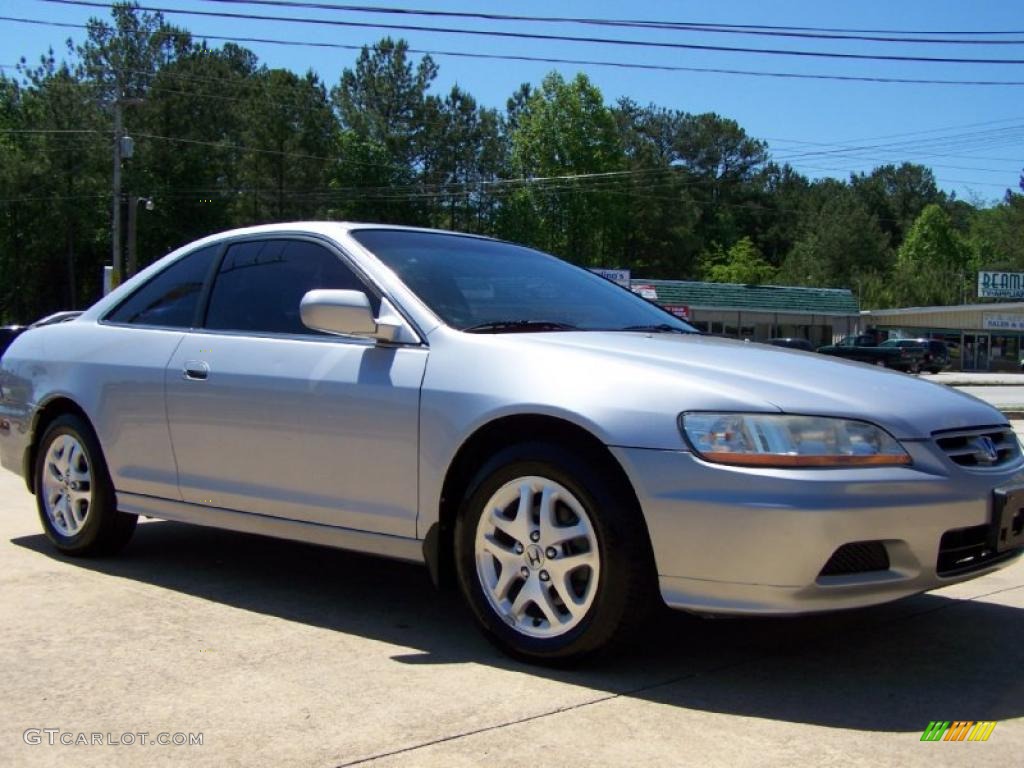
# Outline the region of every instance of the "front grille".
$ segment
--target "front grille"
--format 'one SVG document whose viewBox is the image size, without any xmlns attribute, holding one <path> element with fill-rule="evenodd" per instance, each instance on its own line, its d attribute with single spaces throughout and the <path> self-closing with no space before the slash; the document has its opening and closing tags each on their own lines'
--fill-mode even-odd
<svg viewBox="0 0 1024 768">
<path fill-rule="evenodd" d="M 883 543 L 879 541 L 867 541 L 844 544 L 833 553 L 818 576 L 834 576 L 888 570 L 890 566 L 890 562 L 887 551 Z"/>
<path fill-rule="evenodd" d="M 1020 455 L 1020 445 L 1015 433 L 1010 428 L 1003 426 L 977 428 L 966 430 L 953 430 L 933 433 L 937 446 L 955 463 L 966 468 L 985 469 L 999 467 L 1016 461 Z"/>
<path fill-rule="evenodd" d="M 996 556 L 996 551 L 992 541 L 993 528 L 989 525 L 980 525 L 971 527 L 951 530 L 944 533 L 941 539 L 937 564 L 937 572 L 941 576 L 967 572 L 988 565 Z"/>
</svg>

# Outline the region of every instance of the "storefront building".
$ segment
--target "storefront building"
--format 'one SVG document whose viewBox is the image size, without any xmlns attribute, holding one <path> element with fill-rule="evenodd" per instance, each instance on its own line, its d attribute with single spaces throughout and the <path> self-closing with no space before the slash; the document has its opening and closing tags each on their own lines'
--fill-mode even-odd
<svg viewBox="0 0 1024 768">
<path fill-rule="evenodd" d="M 1020 370 L 1024 332 L 1024 302 L 1003 302 L 996 303 L 872 310 L 862 312 L 862 325 L 870 330 L 874 329 L 884 338 L 932 338 L 944 341 L 949 347 L 952 370 L 1006 372 Z"/>
<path fill-rule="evenodd" d="M 856 333 L 861 319 L 858 302 L 850 290 L 778 286 L 766 286 L 665 280 L 630 280 L 631 290 L 657 303 L 701 330 L 714 335 L 761 342 L 780 337 L 806 338 L 815 346 L 826 345 L 847 334 Z"/>
</svg>

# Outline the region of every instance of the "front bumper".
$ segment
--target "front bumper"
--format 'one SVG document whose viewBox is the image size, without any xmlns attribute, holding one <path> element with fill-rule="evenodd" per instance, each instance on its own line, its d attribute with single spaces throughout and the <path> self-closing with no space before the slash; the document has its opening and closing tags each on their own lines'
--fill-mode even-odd
<svg viewBox="0 0 1024 768">
<path fill-rule="evenodd" d="M 944 534 L 991 524 L 994 489 L 1024 485 L 1024 466 L 1019 462 L 1001 471 L 967 472 L 948 461 L 929 441 L 904 443 L 915 462 L 911 467 L 805 470 L 729 467 L 705 462 L 689 452 L 620 448 L 611 449 L 629 476 L 645 516 L 657 566 L 662 597 L 670 607 L 714 614 L 797 614 L 878 604 L 983 575 L 1016 560 L 1022 550 L 1006 551 L 953 574 L 939 574 L 938 560 Z M 884 547 L 887 568 L 824 576 L 823 569 L 840 547 L 861 542 Z"/>
</svg>

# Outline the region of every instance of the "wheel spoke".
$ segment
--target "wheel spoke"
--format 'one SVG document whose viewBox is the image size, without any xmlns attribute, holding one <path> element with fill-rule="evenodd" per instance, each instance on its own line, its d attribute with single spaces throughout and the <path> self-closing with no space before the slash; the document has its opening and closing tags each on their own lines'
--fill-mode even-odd
<svg viewBox="0 0 1024 768">
<path fill-rule="evenodd" d="M 555 527 L 551 530 L 549 538 L 544 538 L 544 541 L 547 546 L 558 546 L 577 539 L 586 538 L 591 543 L 591 528 L 581 520 L 573 525 L 562 527 Z"/>
<path fill-rule="evenodd" d="M 508 591 L 519 575 L 517 568 L 513 566 L 503 564 L 500 573 L 497 577 L 496 582 L 491 590 L 494 597 L 500 601 L 506 601 L 508 596 Z"/>
<path fill-rule="evenodd" d="M 79 453 L 76 461 L 69 466 L 68 475 L 69 479 L 80 483 L 84 482 L 87 483 L 91 480 L 88 466 L 84 460 L 84 455 Z"/>
<path fill-rule="evenodd" d="M 543 584 L 537 590 L 537 597 L 535 603 L 545 616 L 547 620 L 552 627 L 558 626 L 562 623 L 560 613 L 553 600 L 547 585 Z"/>
<path fill-rule="evenodd" d="M 68 498 L 66 494 L 62 493 L 55 507 L 55 512 L 63 522 L 63 527 L 68 535 L 73 535 L 76 531 L 77 527 L 76 522 L 72 515 Z"/>
<path fill-rule="evenodd" d="M 75 510 L 79 509 L 79 502 L 85 502 L 81 506 L 84 510 L 82 514 L 83 519 L 88 510 L 89 504 L 91 500 L 91 493 L 87 490 L 69 491 L 70 502 Z"/>
<path fill-rule="evenodd" d="M 510 611 L 511 615 L 515 618 L 518 624 L 523 619 L 527 618 L 525 612 L 529 604 L 538 602 L 539 596 L 538 594 L 537 583 L 534 579 L 527 579 L 511 606 Z"/>
<path fill-rule="evenodd" d="M 550 485 L 545 485 L 542 492 L 539 511 L 539 525 L 540 541 L 546 545 L 550 545 L 555 541 L 554 533 L 557 529 L 557 522 L 555 518 L 556 506 L 558 499 L 558 489 Z"/>
<path fill-rule="evenodd" d="M 63 454 L 64 462 L 63 472 L 65 477 L 69 477 L 74 470 L 78 457 L 78 447 L 77 443 L 69 438 L 65 437 L 64 443 L 65 447 Z"/>
<path fill-rule="evenodd" d="M 80 520 L 77 514 L 76 508 L 70 497 L 65 496 L 64 503 L 64 513 L 70 529 L 71 533 L 77 533 L 80 526 Z"/>
<path fill-rule="evenodd" d="M 593 566 L 596 562 L 597 558 L 591 550 L 583 553 L 565 555 L 547 561 L 547 570 L 551 573 L 553 578 L 562 577 L 567 577 L 571 572 L 580 567 L 585 566 Z"/>
<path fill-rule="evenodd" d="M 551 583 L 560 598 L 571 615 L 575 616 L 580 608 L 585 604 L 585 594 L 583 598 L 578 598 L 570 587 L 566 575 L 561 575 L 557 576 L 553 575 Z"/>
<path fill-rule="evenodd" d="M 515 519 L 509 520 L 504 515 L 504 507 L 494 507 L 491 514 L 493 524 L 509 537 L 525 545 L 528 541 L 532 526 L 531 517 L 531 510 L 534 491 L 529 483 L 522 483 L 519 489 L 517 509 Z"/>
</svg>

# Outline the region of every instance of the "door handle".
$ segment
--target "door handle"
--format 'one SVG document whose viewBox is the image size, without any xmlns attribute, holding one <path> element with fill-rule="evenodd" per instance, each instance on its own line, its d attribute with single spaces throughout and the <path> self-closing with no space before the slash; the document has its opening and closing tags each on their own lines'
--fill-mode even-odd
<svg viewBox="0 0 1024 768">
<path fill-rule="evenodd" d="M 190 360 L 185 362 L 183 373 L 184 378 L 190 380 L 207 380 L 210 370 L 209 365 L 203 361 Z"/>
</svg>

